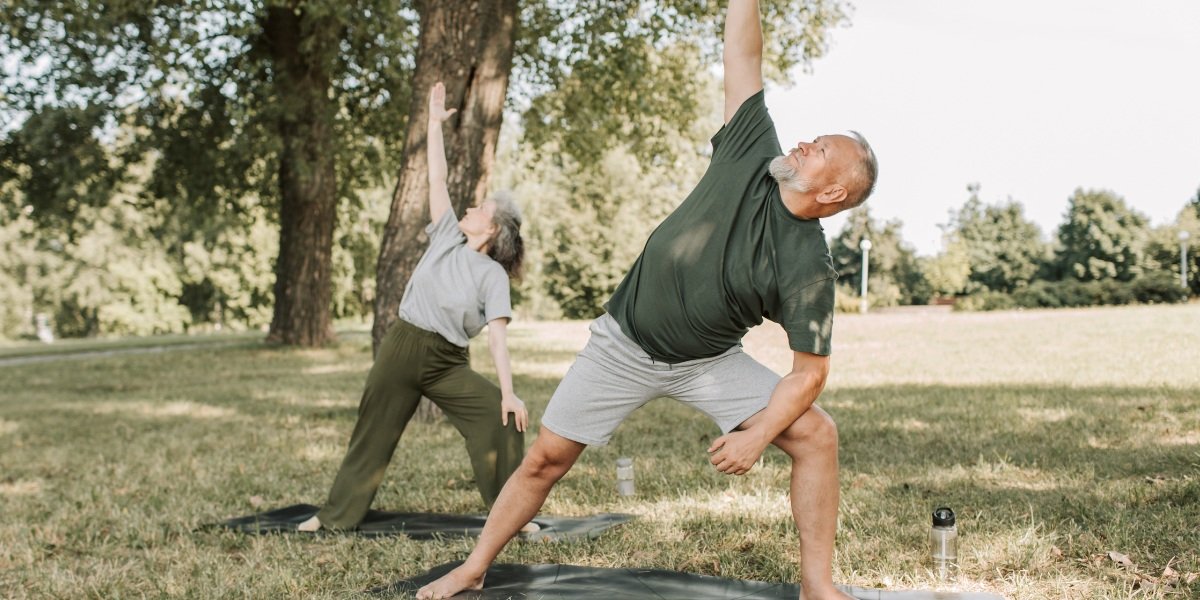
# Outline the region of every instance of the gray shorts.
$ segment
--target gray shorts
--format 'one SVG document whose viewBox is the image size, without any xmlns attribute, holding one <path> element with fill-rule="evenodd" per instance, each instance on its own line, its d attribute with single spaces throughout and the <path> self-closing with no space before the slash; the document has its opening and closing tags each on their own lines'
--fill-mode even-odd
<svg viewBox="0 0 1200 600">
<path fill-rule="evenodd" d="M 766 407 L 780 376 L 744 353 L 740 344 L 715 357 L 670 364 L 654 360 L 623 332 L 613 317 L 605 313 L 590 325 L 591 336 L 553 395 L 540 423 L 560 436 L 587 445 L 606 445 L 621 422 L 636 409 L 658 397 L 671 397 L 708 415 L 726 434 Z"/>
</svg>

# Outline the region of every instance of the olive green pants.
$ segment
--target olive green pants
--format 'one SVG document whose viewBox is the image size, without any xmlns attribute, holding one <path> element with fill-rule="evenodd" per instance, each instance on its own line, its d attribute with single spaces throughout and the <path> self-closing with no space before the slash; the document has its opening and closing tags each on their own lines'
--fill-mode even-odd
<svg viewBox="0 0 1200 600">
<path fill-rule="evenodd" d="M 452 344 L 439 335 L 399 320 L 387 332 L 368 377 L 358 411 L 358 419 L 350 439 L 347 452 L 331 489 L 328 501 L 318 514 L 322 525 L 335 529 L 355 528 L 364 517 L 378 489 L 400 437 L 424 395 L 440 408 L 465 439 L 477 486 L 486 504 L 490 508 L 504 484 L 523 459 L 524 435 L 516 430 L 515 420 L 510 416 L 507 428 L 501 422 L 501 392 L 496 385 L 470 368 L 468 350 Z"/>
</svg>

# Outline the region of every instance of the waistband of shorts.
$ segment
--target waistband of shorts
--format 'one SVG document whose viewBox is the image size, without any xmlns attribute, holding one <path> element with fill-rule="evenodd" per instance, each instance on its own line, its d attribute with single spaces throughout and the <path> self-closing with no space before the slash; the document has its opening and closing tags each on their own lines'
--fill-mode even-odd
<svg viewBox="0 0 1200 600">
<path fill-rule="evenodd" d="M 433 331 L 427 330 L 402 319 L 397 319 L 394 325 L 401 333 L 419 338 L 425 343 L 432 344 L 447 350 L 453 350 L 464 352 L 468 349 L 454 344 L 438 333 Z"/>
</svg>

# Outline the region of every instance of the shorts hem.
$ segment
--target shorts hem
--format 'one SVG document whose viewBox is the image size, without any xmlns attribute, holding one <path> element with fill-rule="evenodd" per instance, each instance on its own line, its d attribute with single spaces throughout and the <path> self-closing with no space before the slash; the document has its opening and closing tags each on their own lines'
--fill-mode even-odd
<svg viewBox="0 0 1200 600">
<path fill-rule="evenodd" d="M 608 440 L 599 440 L 567 431 L 551 423 L 547 423 L 543 417 L 540 427 L 548 429 L 555 434 L 574 442 L 590 446 L 607 446 Z"/>
<path fill-rule="evenodd" d="M 736 420 L 731 428 L 727 429 L 722 425 L 718 424 L 721 428 L 723 434 L 727 434 L 735 430 L 739 426 L 755 415 L 767 408 L 767 405 L 764 405 Z"/>
</svg>

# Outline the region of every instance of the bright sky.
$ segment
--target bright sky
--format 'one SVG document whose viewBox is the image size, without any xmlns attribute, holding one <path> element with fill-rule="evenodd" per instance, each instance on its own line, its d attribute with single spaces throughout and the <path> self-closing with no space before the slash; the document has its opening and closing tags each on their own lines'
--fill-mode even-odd
<svg viewBox="0 0 1200 600">
<path fill-rule="evenodd" d="M 1011 197 L 1024 205 L 1026 213 L 1049 237 L 1063 220 L 1070 194 L 1078 187 L 1113 190 L 1157 226 L 1171 222 L 1200 185 L 1200 2 L 1189 0 L 1116 1 L 1112 0 L 1008 0 L 1002 1 L 856 0 L 850 27 L 834 30 L 830 50 L 790 90 L 768 89 L 767 100 L 785 149 L 798 140 L 848 129 L 860 130 L 874 146 L 880 162 L 880 179 L 870 203 L 873 218 L 902 220 L 904 238 L 922 254 L 935 254 L 941 247 L 941 223 L 968 198 L 967 183 L 981 183 L 980 199 L 993 204 Z M 844 226 L 844 215 L 827 220 L 826 229 L 832 236 Z"/>
</svg>

